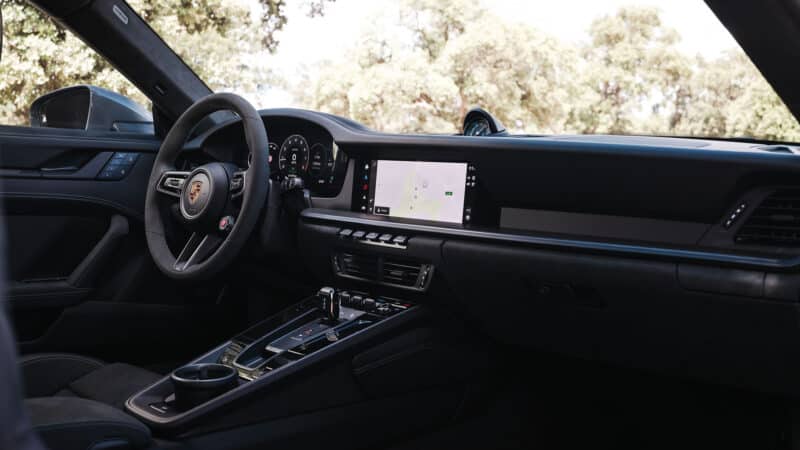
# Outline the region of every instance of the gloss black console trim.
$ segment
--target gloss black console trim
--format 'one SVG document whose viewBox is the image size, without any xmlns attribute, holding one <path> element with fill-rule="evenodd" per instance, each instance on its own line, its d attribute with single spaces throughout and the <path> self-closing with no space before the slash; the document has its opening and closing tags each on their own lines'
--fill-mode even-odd
<svg viewBox="0 0 800 450">
<path fill-rule="evenodd" d="M 257 401 L 257 392 L 328 359 L 347 351 L 351 351 L 384 333 L 388 333 L 424 315 L 426 310 L 419 306 L 414 306 L 395 313 L 351 335 L 345 337 L 294 362 L 274 369 L 266 376 L 262 376 L 250 381 L 239 376 L 239 386 L 187 411 L 181 411 L 166 415 L 158 409 L 151 406 L 155 402 L 163 401 L 169 394 L 162 396 L 164 392 L 171 391 L 171 374 L 130 397 L 125 404 L 126 410 L 151 427 L 167 431 L 172 430 L 180 431 L 189 427 L 192 422 L 212 412 L 236 402 L 248 402 L 248 396 L 253 401 Z M 234 341 L 229 340 L 186 365 L 220 361 L 225 351 Z M 267 319 L 267 321 L 308 302 L 308 298 Z"/>
<path fill-rule="evenodd" d="M 390 229 L 407 234 L 418 234 L 422 233 L 444 237 L 467 239 L 509 244 L 520 244 L 541 247 L 630 256 L 647 257 L 683 261 L 693 261 L 744 267 L 778 270 L 789 270 L 800 266 L 800 257 L 775 258 L 679 248 L 675 248 L 563 238 L 508 231 L 500 229 L 469 227 L 421 221 L 389 218 L 344 211 L 309 208 L 301 212 L 301 219 L 314 222 L 334 223 L 351 228 L 361 227 Z"/>
</svg>

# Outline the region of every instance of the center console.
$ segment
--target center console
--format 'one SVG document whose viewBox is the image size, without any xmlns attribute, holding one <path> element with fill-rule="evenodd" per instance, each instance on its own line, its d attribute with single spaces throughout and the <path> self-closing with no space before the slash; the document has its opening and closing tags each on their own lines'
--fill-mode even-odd
<svg viewBox="0 0 800 450">
<path fill-rule="evenodd" d="M 345 290 L 323 287 L 316 295 L 306 299 L 257 324 L 130 398 L 125 407 L 139 419 L 156 428 L 168 428 L 179 427 L 236 402 L 245 403 L 256 398 L 255 394 L 313 365 L 323 363 L 338 353 L 358 350 L 372 338 L 393 329 L 412 317 L 418 308 L 413 304 L 401 299 L 370 295 L 366 292 Z"/>
<path fill-rule="evenodd" d="M 314 278 L 344 285 L 346 289 L 328 287 L 245 330 L 128 399 L 126 409 L 160 435 L 195 435 L 312 414 L 335 414 L 319 422 L 320 429 L 338 421 L 347 429 L 357 427 L 363 440 L 371 433 L 384 438 L 388 430 L 383 424 L 395 423 L 403 410 L 399 431 L 415 424 L 423 429 L 438 421 L 449 420 L 462 403 L 469 382 L 487 371 L 485 346 L 458 322 L 449 321 L 432 299 L 444 292 L 439 273 L 444 238 L 428 231 L 467 232 L 496 222 L 495 206 L 482 187 L 475 166 L 467 162 L 355 159 L 351 211 L 303 209 L 298 222 L 297 251 Z M 302 429 L 312 426 L 307 418 L 302 418 Z"/>
</svg>

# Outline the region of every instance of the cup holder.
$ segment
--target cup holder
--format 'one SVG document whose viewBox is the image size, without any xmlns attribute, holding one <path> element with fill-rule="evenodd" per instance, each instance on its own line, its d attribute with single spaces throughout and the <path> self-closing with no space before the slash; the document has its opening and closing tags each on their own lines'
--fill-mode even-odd
<svg viewBox="0 0 800 450">
<path fill-rule="evenodd" d="M 210 363 L 204 364 L 192 364 L 179 368 L 172 373 L 171 378 L 175 391 L 175 400 L 178 407 L 185 410 L 190 409 L 222 394 L 238 386 L 238 374 L 236 370 L 226 365 Z"/>
</svg>

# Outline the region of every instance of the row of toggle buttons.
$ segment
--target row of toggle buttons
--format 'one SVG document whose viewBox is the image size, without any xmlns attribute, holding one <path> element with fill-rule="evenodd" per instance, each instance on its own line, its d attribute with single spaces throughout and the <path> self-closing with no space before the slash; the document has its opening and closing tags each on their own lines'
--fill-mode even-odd
<svg viewBox="0 0 800 450">
<path fill-rule="evenodd" d="M 352 239 L 368 243 L 375 243 L 393 246 L 398 246 L 405 247 L 409 238 L 404 235 L 394 235 L 387 233 L 370 232 L 361 230 L 355 230 L 346 228 L 340 230 L 338 234 L 340 238 L 345 238 Z"/>
<path fill-rule="evenodd" d="M 376 299 L 366 296 L 354 293 L 352 294 L 346 291 L 337 293 L 341 306 L 349 307 L 380 314 L 385 315 L 393 314 L 408 309 L 411 305 L 380 299 Z"/>
</svg>

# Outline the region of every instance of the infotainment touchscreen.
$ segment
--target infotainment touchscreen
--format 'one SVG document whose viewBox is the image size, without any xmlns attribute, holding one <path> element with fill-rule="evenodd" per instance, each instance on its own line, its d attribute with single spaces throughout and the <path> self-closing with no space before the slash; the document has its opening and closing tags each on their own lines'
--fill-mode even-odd
<svg viewBox="0 0 800 450">
<path fill-rule="evenodd" d="M 470 220 L 471 209 L 469 203 L 471 188 L 475 186 L 473 168 L 468 163 L 456 162 L 403 161 L 387 160 L 370 161 L 370 170 L 365 178 L 369 178 L 367 197 L 368 195 L 367 210 L 373 214 L 385 216 L 462 224 Z"/>
</svg>

